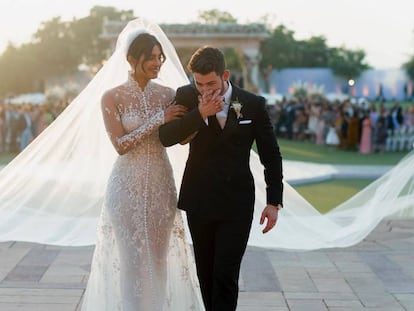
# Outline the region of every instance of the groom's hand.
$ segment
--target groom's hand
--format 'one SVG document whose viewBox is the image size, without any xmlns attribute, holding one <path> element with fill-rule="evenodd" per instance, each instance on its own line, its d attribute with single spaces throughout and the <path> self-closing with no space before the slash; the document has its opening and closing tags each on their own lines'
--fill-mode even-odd
<svg viewBox="0 0 414 311">
<path fill-rule="evenodd" d="M 269 231 L 276 225 L 278 217 L 278 213 L 279 209 L 277 206 L 271 205 L 267 205 L 264 209 L 261 216 L 260 221 L 261 226 L 267 218 L 267 222 L 265 227 L 262 231 L 263 235 Z"/>
<path fill-rule="evenodd" d="M 199 103 L 198 107 L 200 114 L 203 120 L 210 116 L 215 115 L 215 114 L 223 109 L 223 98 L 220 94 L 220 88 L 219 90 L 211 91 L 207 91 L 198 97 Z"/>
</svg>

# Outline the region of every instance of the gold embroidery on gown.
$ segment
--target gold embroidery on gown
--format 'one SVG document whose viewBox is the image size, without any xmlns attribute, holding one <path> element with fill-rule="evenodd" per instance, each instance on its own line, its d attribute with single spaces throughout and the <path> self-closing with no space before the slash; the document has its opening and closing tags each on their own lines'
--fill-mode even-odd
<svg viewBox="0 0 414 311">
<path fill-rule="evenodd" d="M 132 311 L 141 310 L 202 310 L 191 254 L 186 242 L 181 213 L 176 208 L 177 199 L 172 170 L 166 151 L 158 140 L 158 128 L 164 121 L 164 110 L 172 101 L 175 94 L 173 90 L 150 81 L 143 91 L 130 76 L 128 81 L 114 90 L 117 103 L 117 111 L 106 110 L 102 113 L 113 114 L 115 122 L 121 122 L 127 134 L 117 140 L 119 144 L 132 144 L 134 148 L 116 160 L 109 178 L 98 233 L 98 238 L 93 259 L 91 272 L 82 310 Z"/>
</svg>

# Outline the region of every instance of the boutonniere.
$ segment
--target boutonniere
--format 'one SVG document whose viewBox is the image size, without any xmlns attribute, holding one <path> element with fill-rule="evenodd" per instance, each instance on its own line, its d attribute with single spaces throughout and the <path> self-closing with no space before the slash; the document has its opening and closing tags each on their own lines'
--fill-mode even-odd
<svg viewBox="0 0 414 311">
<path fill-rule="evenodd" d="M 242 105 L 238 100 L 236 97 L 236 101 L 232 101 L 231 103 L 231 107 L 235 112 L 238 120 L 239 119 L 243 117 L 243 116 L 241 112 L 242 106 Z"/>
</svg>

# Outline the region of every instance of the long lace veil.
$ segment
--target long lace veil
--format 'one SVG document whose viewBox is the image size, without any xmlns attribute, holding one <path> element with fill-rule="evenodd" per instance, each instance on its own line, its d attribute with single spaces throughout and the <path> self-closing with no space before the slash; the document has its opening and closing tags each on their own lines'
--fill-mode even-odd
<svg viewBox="0 0 414 311">
<path fill-rule="evenodd" d="M 100 109 L 100 100 L 104 91 L 124 82 L 127 78 L 128 65 L 125 56 L 131 38 L 139 32 L 147 31 L 155 35 L 162 44 L 167 60 L 161 70 L 158 82 L 174 88 L 189 83 L 174 48 L 159 26 L 140 18 L 128 23 L 119 36 L 114 53 L 87 86 L 54 122 L 5 168 L 0 171 L 0 241 L 16 240 L 59 245 L 93 245 L 96 240 L 96 230 L 103 200 L 105 186 L 116 154 L 106 135 Z M 289 185 L 285 183 L 284 208 L 275 229 L 265 235 L 261 233 L 262 228 L 259 224 L 260 214 L 265 204 L 266 197 L 262 166 L 257 155 L 252 151 L 250 166 L 256 182 L 256 198 L 255 215 L 249 245 L 273 248 L 298 249 L 313 249 L 331 247 L 345 247 L 360 242 L 384 217 L 414 217 L 414 153 L 408 154 L 397 166 L 356 195 L 325 215 L 321 214 Z M 179 187 L 188 149 L 184 146 L 176 146 L 167 149 L 173 167 L 177 188 Z"/>
<path fill-rule="evenodd" d="M 158 82 L 174 88 L 189 83 L 174 48 L 159 26 L 142 19 L 137 19 L 128 23 L 119 36 L 114 53 L 81 93 L 70 104 L 55 121 L 8 165 L 0 171 L 0 240 L 15 240 L 64 245 L 87 245 L 95 243 L 97 222 L 100 214 L 105 186 L 116 154 L 108 138 L 104 127 L 100 105 L 102 94 L 107 90 L 126 81 L 129 67 L 126 58 L 126 52 L 133 38 L 141 32 L 146 31 L 156 35 L 162 45 L 167 57 L 159 76 Z M 185 155 L 185 150 L 179 151 Z"/>
</svg>

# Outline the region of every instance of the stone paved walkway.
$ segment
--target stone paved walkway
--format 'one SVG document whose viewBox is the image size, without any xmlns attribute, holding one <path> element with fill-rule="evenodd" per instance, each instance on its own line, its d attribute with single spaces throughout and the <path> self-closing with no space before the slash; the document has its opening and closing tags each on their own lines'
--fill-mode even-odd
<svg viewBox="0 0 414 311">
<path fill-rule="evenodd" d="M 402 220 L 398 221 L 384 221 L 362 242 L 354 247 L 302 252 L 248 248 L 242 267 L 240 283 L 240 295 L 238 311 L 346 311 L 370 310 L 381 311 L 401 311 L 414 310 L 414 220 Z M 87 281 L 93 251 L 93 247 L 60 247 L 17 242 L 0 243 L 0 311 L 79 311 L 82 297 Z"/>
</svg>

